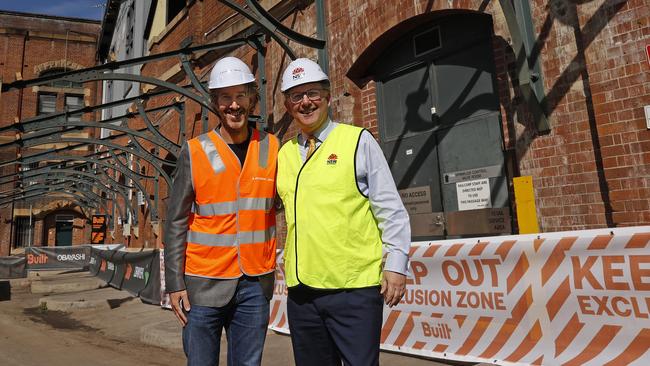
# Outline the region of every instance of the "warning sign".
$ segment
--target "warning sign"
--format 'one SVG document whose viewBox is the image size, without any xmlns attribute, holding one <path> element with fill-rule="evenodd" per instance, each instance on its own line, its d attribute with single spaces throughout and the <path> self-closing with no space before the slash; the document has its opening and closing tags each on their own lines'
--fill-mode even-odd
<svg viewBox="0 0 650 366">
<path fill-rule="evenodd" d="M 599 235 L 593 231 L 464 239 L 427 242 L 412 246 L 409 255 L 411 269 L 404 296 L 395 308 L 384 307 L 380 348 L 391 351 L 472 363 L 488 362 L 506 366 L 539 365 L 585 366 L 592 365 L 616 366 L 620 365 L 645 366 L 650 364 L 650 227 L 636 227 L 627 229 L 608 229 Z M 271 301 L 269 328 L 286 333 L 290 331 L 286 311 L 287 292 L 283 274 L 282 253 L 278 256 L 274 297 Z"/>
<path fill-rule="evenodd" d="M 459 211 L 479 209 L 487 208 L 491 208 L 492 206 L 490 195 L 490 189 L 489 178 L 456 183 L 458 206 Z"/>
<path fill-rule="evenodd" d="M 91 244 L 103 244 L 105 240 L 107 225 L 106 215 L 92 215 L 91 239 Z"/>
<path fill-rule="evenodd" d="M 428 213 L 432 213 L 430 186 L 424 186 L 411 188 L 400 190 L 399 193 L 402 200 L 406 209 L 407 209 L 409 214 Z"/>
<path fill-rule="evenodd" d="M 502 165 L 495 165 L 491 166 L 487 166 L 466 170 L 451 172 L 445 172 L 443 176 L 445 184 L 449 184 L 458 182 L 462 182 L 480 179 L 491 178 L 497 177 L 502 175 L 503 170 Z"/>
</svg>

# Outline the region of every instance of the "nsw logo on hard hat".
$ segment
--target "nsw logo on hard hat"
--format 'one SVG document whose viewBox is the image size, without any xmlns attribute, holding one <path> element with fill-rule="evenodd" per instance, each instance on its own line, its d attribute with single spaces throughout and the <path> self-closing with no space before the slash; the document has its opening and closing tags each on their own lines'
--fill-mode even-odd
<svg viewBox="0 0 650 366">
<path fill-rule="evenodd" d="M 327 165 L 335 165 L 337 162 L 338 158 L 336 154 L 332 153 L 328 158 L 327 161 Z"/>
<path fill-rule="evenodd" d="M 294 69 L 293 68 L 292 75 L 293 80 L 297 80 L 303 78 L 305 74 L 305 72 L 304 68 L 300 67 L 298 67 Z"/>
</svg>

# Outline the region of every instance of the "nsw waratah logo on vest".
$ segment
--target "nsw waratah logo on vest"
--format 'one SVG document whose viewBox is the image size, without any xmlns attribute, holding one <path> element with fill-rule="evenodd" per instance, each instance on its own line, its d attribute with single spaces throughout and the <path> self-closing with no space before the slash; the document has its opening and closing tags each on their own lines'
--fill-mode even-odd
<svg viewBox="0 0 650 366">
<path fill-rule="evenodd" d="M 335 165 L 337 162 L 338 158 L 336 154 L 332 153 L 328 158 L 327 161 L 327 165 Z"/>
</svg>

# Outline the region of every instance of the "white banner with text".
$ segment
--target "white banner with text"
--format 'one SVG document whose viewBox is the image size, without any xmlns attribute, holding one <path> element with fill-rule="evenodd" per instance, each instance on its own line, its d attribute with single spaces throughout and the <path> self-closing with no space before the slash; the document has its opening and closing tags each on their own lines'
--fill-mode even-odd
<svg viewBox="0 0 650 366">
<path fill-rule="evenodd" d="M 650 240 L 650 227 L 638 227 L 625 230 L 572 232 L 538 235 L 480 238 L 414 244 L 410 255 L 412 276 L 408 278 L 406 293 L 400 304 L 392 309 L 385 307 L 381 343 L 382 349 L 435 358 L 474 362 L 487 362 L 507 365 L 650 365 Z M 286 300 L 287 291 L 283 275 L 282 253 L 279 253 L 274 297 L 271 302 L 270 329 L 287 333 Z"/>
</svg>

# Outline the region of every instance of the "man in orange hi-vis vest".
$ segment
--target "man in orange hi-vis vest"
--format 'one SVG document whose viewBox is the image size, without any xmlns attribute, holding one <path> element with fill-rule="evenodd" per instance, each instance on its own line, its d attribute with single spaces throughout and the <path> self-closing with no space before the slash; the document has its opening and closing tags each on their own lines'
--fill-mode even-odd
<svg viewBox="0 0 650 366">
<path fill-rule="evenodd" d="M 173 310 L 183 326 L 183 346 L 189 365 L 218 365 L 222 329 L 226 330 L 229 365 L 260 365 L 269 316 L 269 301 L 273 293 L 276 242 L 275 237 L 275 212 L 273 204 L 276 191 L 275 181 L 279 143 L 276 137 L 248 126 L 248 114 L 254 110 L 258 97 L 255 79 L 248 66 L 236 57 L 224 57 L 215 64 L 210 75 L 209 85 L 213 106 L 217 113 L 219 124 L 214 130 L 187 141 L 182 147 L 169 197 L 165 231 L 165 279 Z"/>
</svg>

